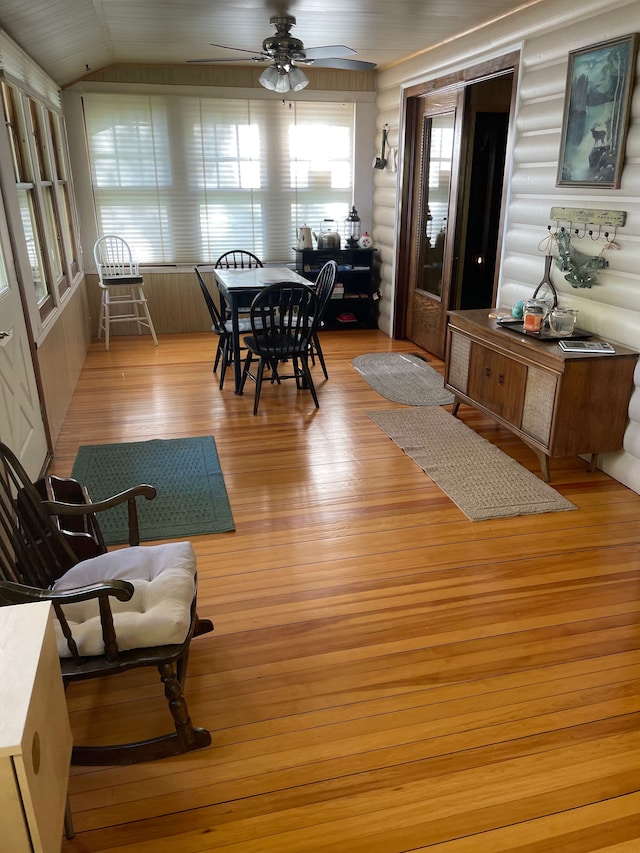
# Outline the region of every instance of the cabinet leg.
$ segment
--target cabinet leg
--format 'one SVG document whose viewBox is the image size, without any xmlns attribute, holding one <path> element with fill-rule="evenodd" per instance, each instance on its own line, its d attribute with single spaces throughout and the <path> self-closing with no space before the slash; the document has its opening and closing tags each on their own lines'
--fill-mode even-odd
<svg viewBox="0 0 640 853">
<path fill-rule="evenodd" d="M 550 476 L 549 457 L 545 454 L 541 452 L 536 450 L 536 454 L 538 457 L 540 463 L 541 471 L 544 482 L 548 483 L 550 480 Z"/>
<path fill-rule="evenodd" d="M 589 473 L 593 473 L 596 469 L 598 461 L 599 455 L 598 453 L 592 453 L 589 466 Z"/>
<path fill-rule="evenodd" d="M 67 799 L 64 820 L 64 834 L 67 839 L 71 839 L 75 837 L 75 830 L 74 830 L 72 814 L 68 797 Z"/>
</svg>

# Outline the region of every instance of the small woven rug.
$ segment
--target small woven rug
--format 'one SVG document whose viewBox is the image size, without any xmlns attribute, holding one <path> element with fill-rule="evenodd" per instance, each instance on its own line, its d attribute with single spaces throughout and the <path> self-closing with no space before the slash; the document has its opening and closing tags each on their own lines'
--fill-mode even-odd
<svg viewBox="0 0 640 853">
<path fill-rule="evenodd" d="M 572 510 L 577 508 L 550 486 L 445 410 L 436 407 L 371 412 L 367 414 L 390 438 L 412 458 L 459 508 L 472 521 L 537 513 Z"/>
<path fill-rule="evenodd" d="M 80 446 L 71 476 L 86 486 L 93 502 L 105 499 L 133 486 L 146 483 L 156 487 L 157 495 L 153 500 L 137 499 L 140 535 L 141 540 L 171 539 L 234 530 L 235 526 L 213 436 L 125 443 Z M 116 544 L 128 542 L 127 504 L 100 513 L 98 519 L 106 544 Z"/>
<path fill-rule="evenodd" d="M 382 396 L 394 402 L 414 406 L 439 406 L 453 403 L 453 395 L 443 388 L 443 377 L 420 357 L 404 353 L 371 353 L 354 358 L 352 364 L 370 386 Z"/>
</svg>

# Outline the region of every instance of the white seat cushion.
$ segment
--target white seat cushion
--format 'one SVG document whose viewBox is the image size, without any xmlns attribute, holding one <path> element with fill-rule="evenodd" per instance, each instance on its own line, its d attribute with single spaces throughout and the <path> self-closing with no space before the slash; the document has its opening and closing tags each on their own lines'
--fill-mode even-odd
<svg viewBox="0 0 640 853">
<path fill-rule="evenodd" d="M 191 542 L 175 542 L 160 545 L 123 548 L 78 563 L 56 582 L 53 589 L 57 591 L 65 591 L 89 585 L 104 580 L 128 580 L 134 585 L 134 594 L 128 602 L 121 602 L 110 596 L 118 647 L 121 651 L 183 642 L 189 629 L 196 571 L 196 558 Z M 65 605 L 63 609 L 81 656 L 102 655 L 104 648 L 97 600 L 73 604 Z M 55 625 L 59 657 L 71 657 L 67 644 L 56 619 Z"/>
</svg>

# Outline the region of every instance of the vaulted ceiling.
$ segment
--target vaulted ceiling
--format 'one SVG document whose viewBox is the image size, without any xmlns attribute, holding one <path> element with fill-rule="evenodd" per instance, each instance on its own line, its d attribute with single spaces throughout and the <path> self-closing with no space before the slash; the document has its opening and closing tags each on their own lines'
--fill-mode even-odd
<svg viewBox="0 0 640 853">
<path fill-rule="evenodd" d="M 268 20 L 275 14 L 295 15 L 298 23 L 291 33 L 308 47 L 344 44 L 358 51 L 355 59 L 376 63 L 379 67 L 391 64 L 525 6 L 534 5 L 538 0 L 330 0 L 219 0 L 2 0 L 0 7 L 0 27 L 61 86 L 108 66 L 121 63 L 182 64 L 191 59 L 217 58 L 250 64 L 251 54 L 210 46 L 213 42 L 259 53 L 264 39 L 275 33 Z"/>
</svg>

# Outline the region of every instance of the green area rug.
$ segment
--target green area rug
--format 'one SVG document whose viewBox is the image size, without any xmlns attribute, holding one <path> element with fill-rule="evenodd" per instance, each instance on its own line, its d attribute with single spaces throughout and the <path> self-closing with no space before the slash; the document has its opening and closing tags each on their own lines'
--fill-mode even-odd
<svg viewBox="0 0 640 853">
<path fill-rule="evenodd" d="M 142 541 L 173 538 L 185 538 L 195 535 L 235 530 L 232 514 L 213 436 L 182 439 L 156 440 L 128 443 L 80 446 L 71 476 L 86 486 L 92 501 L 102 500 L 133 486 L 146 483 L 156 487 L 157 495 L 153 501 L 137 498 L 140 533 Z M 128 542 L 127 504 L 100 513 L 99 522 L 107 545 Z"/>
<path fill-rule="evenodd" d="M 436 407 L 388 410 L 368 413 L 369 417 L 409 456 L 413 459 L 471 521 L 555 511 L 575 510 L 575 506 L 554 489 L 444 409 Z"/>
<path fill-rule="evenodd" d="M 406 353 L 371 353 L 354 358 L 352 364 L 372 388 L 383 397 L 397 403 L 416 406 L 439 406 L 453 403 L 453 395 L 444 389 L 443 377 L 420 357 Z"/>
</svg>

